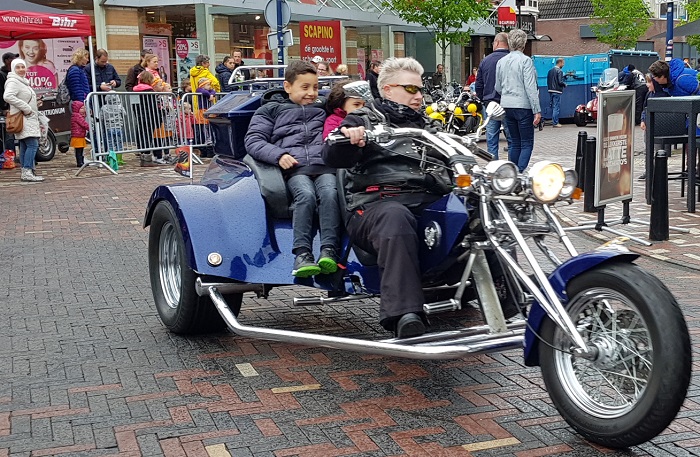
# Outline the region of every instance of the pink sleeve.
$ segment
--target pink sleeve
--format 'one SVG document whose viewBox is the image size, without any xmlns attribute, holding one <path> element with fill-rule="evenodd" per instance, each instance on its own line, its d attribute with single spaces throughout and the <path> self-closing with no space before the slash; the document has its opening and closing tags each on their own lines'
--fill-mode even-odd
<svg viewBox="0 0 700 457">
<path fill-rule="evenodd" d="M 330 132 L 336 128 L 342 123 L 343 117 L 336 114 L 332 114 L 328 116 L 324 124 L 323 135 L 324 142 Z"/>
<path fill-rule="evenodd" d="M 87 121 L 83 116 L 79 114 L 76 118 L 77 121 L 80 127 L 81 127 L 87 131 L 89 131 L 90 127 Z"/>
</svg>

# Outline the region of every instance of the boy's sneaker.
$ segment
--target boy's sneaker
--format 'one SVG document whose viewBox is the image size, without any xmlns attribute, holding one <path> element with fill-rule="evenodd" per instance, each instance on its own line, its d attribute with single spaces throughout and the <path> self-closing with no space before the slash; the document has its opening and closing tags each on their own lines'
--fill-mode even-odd
<svg viewBox="0 0 700 457">
<path fill-rule="evenodd" d="M 328 274 L 336 272 L 338 268 L 338 260 L 335 248 L 331 247 L 323 247 L 321 250 L 318 265 L 322 274 Z"/>
<path fill-rule="evenodd" d="M 309 252 L 302 252 L 296 256 L 294 264 L 294 268 L 292 272 L 292 275 L 299 278 L 305 278 L 317 275 L 321 272 L 321 268 L 316 264 L 313 254 Z"/>
</svg>

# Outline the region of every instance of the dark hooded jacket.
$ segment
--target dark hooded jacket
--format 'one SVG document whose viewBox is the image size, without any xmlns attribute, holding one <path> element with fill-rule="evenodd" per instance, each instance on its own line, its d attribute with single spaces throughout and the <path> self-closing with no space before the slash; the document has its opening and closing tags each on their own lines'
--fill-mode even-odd
<svg viewBox="0 0 700 457">
<path fill-rule="evenodd" d="M 248 154 L 257 160 L 278 166 L 280 158 L 285 154 L 289 154 L 299 162 L 294 168 L 282 171 L 287 179 L 295 174 L 316 175 L 336 172 L 331 168 L 326 166 L 322 158 L 323 142 L 322 134 L 326 115 L 324 99 L 309 105 L 300 105 L 291 101 L 283 90 L 269 91 L 264 96 L 263 105 L 253 114 L 245 139 L 245 147 Z"/>
<path fill-rule="evenodd" d="M 228 67 L 222 63 L 216 66 L 215 72 L 221 87 L 222 92 L 229 92 L 234 90 L 234 85 L 230 85 L 229 82 L 232 72 Z"/>
<path fill-rule="evenodd" d="M 326 145 L 322 155 L 329 166 L 348 169 L 345 186 L 346 208 L 350 211 L 361 209 L 367 204 L 382 200 L 391 199 L 399 202 L 410 208 L 419 208 L 440 198 L 451 191 L 451 181 L 445 170 L 444 165 L 434 167 L 430 170 L 423 170 L 420 166 L 421 153 L 414 149 L 412 139 L 400 139 L 384 145 L 370 144 L 362 148 L 348 144 Z M 378 101 L 377 108 L 388 120 L 392 127 L 426 128 L 426 121 L 422 114 L 402 105 L 382 99 Z M 377 116 L 366 108 L 350 113 L 341 124 L 340 128 L 363 126 L 369 128 L 378 121 Z M 431 158 L 432 162 L 438 162 L 441 158 Z"/>
</svg>

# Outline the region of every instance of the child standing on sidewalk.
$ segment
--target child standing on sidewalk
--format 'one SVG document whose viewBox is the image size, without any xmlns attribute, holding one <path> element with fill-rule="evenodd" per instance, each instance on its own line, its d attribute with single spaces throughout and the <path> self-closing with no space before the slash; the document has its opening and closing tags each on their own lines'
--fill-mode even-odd
<svg viewBox="0 0 700 457">
<path fill-rule="evenodd" d="M 71 107 L 72 111 L 71 118 L 71 135 L 70 146 L 74 148 L 75 151 L 76 165 L 79 168 L 84 165 L 84 157 L 83 155 L 86 144 L 86 134 L 89 130 L 89 125 L 85 117 L 86 115 L 86 109 L 82 101 L 71 101 Z"/>
</svg>

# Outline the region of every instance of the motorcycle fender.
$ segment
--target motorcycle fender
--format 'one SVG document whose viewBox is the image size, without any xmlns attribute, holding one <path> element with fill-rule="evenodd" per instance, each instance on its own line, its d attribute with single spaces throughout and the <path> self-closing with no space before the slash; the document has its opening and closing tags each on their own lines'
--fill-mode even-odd
<svg viewBox="0 0 700 457">
<path fill-rule="evenodd" d="M 199 274 L 233 279 L 245 282 L 262 283 L 290 282 L 289 258 L 280 263 L 280 257 L 284 257 L 274 243 L 269 231 L 278 229 L 268 224 L 265 205 L 258 184 L 249 168 L 242 162 L 232 161 L 217 163 L 213 161 L 199 185 L 171 185 L 157 187 L 149 200 L 143 226 L 149 226 L 154 209 L 162 201 L 168 201 L 175 211 L 184 240 L 189 266 Z M 207 260 L 210 253 L 219 253 L 223 260 L 220 265 L 211 265 Z"/>
<path fill-rule="evenodd" d="M 580 113 L 585 113 L 585 104 L 579 104 L 581 105 L 577 105 L 576 109 L 575 107 L 575 112 Z"/>
<path fill-rule="evenodd" d="M 585 272 L 605 263 L 613 261 L 632 263 L 640 255 L 627 251 L 609 248 L 607 249 L 598 249 L 577 256 L 568 260 L 558 267 L 549 277 L 550 284 L 566 309 L 569 300 L 566 290 L 569 281 Z M 539 366 L 539 347 L 540 341 L 535 334 L 539 334 L 541 326 L 547 314 L 538 301 L 534 301 L 528 315 L 528 325 L 525 332 L 524 351 L 525 366 Z"/>
</svg>

